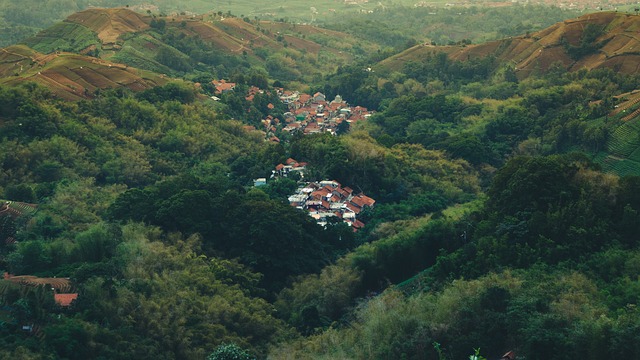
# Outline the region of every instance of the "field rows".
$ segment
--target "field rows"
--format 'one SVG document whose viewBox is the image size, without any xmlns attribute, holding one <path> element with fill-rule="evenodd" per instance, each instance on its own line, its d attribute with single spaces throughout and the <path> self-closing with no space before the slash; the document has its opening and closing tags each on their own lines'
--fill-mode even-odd
<svg viewBox="0 0 640 360">
<path fill-rule="evenodd" d="M 631 155 L 640 145 L 640 122 L 636 121 L 629 121 L 624 123 L 613 131 L 607 145 L 609 151 L 614 154 L 626 157 Z"/>
</svg>

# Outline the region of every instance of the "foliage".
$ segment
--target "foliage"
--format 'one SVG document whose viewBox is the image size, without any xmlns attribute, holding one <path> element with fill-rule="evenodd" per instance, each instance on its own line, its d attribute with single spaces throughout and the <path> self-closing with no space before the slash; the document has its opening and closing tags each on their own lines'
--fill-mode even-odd
<svg viewBox="0 0 640 360">
<path fill-rule="evenodd" d="M 207 358 L 207 360 L 251 360 L 256 358 L 252 356 L 245 350 L 232 343 L 230 344 L 223 344 L 217 347 L 215 351 L 210 354 Z"/>
<path fill-rule="evenodd" d="M 530 359 L 633 357 L 638 353 L 640 318 L 638 311 L 640 178 L 605 173 L 589 158 L 637 161 L 637 122 L 614 112 L 615 95 L 633 90 L 638 78 L 606 70 L 567 72 L 553 66 L 548 73 L 520 79 L 513 68 L 490 56 L 456 63 L 445 54 L 434 53 L 395 69 L 361 63 L 338 67 L 330 77 L 308 67 L 336 56 L 325 49 L 313 55 L 293 47 L 294 24 L 282 24 L 282 33 L 245 16 L 243 26 L 259 24 L 266 39 L 276 38 L 278 50 L 223 56 L 214 45 L 186 35 L 189 24 L 155 16 L 151 30 L 123 37 L 124 50 L 116 55 L 159 72 L 186 75 L 211 92 L 210 76 L 236 81 L 238 91 L 222 95 L 224 104 L 213 103 L 185 80 L 134 94 L 122 89 L 99 91 L 94 99 L 71 103 L 60 101 L 36 84 L 0 88 L 0 188 L 4 198 L 38 203 L 34 216 L 0 221 L 0 268 L 18 274 L 71 278 L 80 297 L 70 309 L 56 306 L 49 287 L 28 287 L 0 280 L 0 358 L 230 358 L 377 358 L 420 359 L 465 358 L 498 357 L 508 349 Z M 244 124 L 256 125 L 267 115 L 278 117 L 286 110 L 269 84 L 275 74 L 284 82 L 309 77 L 329 98 L 340 93 L 350 102 L 379 110 L 370 120 L 354 123 L 344 135 L 294 136 L 280 144 L 267 143 L 259 132 L 245 130 Z M 375 207 L 360 214 L 367 226 L 356 234 L 339 220 L 320 228 L 306 213 L 289 206 L 285 198 L 298 186 L 293 179 L 278 179 L 259 189 L 251 187 L 253 178 L 264 177 L 289 156 L 309 163 L 305 178 L 332 179 L 376 199 Z M 421 30 L 404 33 L 380 21 L 379 42 L 399 48 L 416 44 Z M 492 25 L 501 15 L 518 10 L 525 16 L 545 8 L 517 7 L 505 10 L 464 9 L 459 17 Z M 393 14 L 374 11 L 371 18 L 406 16 L 408 25 L 421 15 L 432 33 L 447 42 L 423 9 L 403 9 Z M 83 29 L 64 23 L 53 30 L 80 34 L 76 44 L 41 41 L 42 46 L 76 48 L 95 40 Z M 588 28 L 576 51 L 590 51 L 602 28 Z M 360 21 L 351 22 L 351 31 L 369 34 L 376 30 Z M 251 85 L 266 90 L 249 103 L 244 96 Z M 365 56 L 365 47 L 344 41 L 354 55 Z M 507 22 L 495 34 L 511 34 L 519 29 Z M 443 11 L 442 22 L 454 22 L 453 9 Z M 20 330 L 26 324 L 34 324 L 36 337 Z M 316 35 L 312 38 L 331 44 L 330 36 Z M 370 59 L 382 58 L 394 52 L 386 49 Z M 265 68 L 254 66 L 259 56 Z"/>
<path fill-rule="evenodd" d="M 47 54 L 57 51 L 75 52 L 78 53 L 92 46 L 96 46 L 98 50 L 93 52 L 96 57 L 101 47 L 100 41 L 95 33 L 89 29 L 81 25 L 66 22 L 62 22 L 48 28 L 46 32 L 41 32 L 30 38 L 25 39 L 23 43 L 37 51 Z"/>
</svg>

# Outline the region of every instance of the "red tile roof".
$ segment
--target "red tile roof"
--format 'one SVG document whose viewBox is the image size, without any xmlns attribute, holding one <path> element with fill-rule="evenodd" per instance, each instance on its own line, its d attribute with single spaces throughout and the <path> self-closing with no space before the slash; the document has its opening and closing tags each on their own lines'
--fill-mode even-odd
<svg viewBox="0 0 640 360">
<path fill-rule="evenodd" d="M 227 82 L 224 79 L 219 81 L 213 80 L 212 83 L 216 88 L 216 93 L 220 93 L 234 89 L 236 85 L 235 83 Z"/>
<path fill-rule="evenodd" d="M 74 293 L 70 294 L 54 294 L 54 299 L 57 304 L 64 307 L 70 306 L 73 301 L 77 299 L 78 295 L 77 293 Z"/>
<path fill-rule="evenodd" d="M 305 103 L 309 101 L 312 97 L 310 95 L 306 94 L 301 94 L 299 97 L 299 101 L 304 104 Z"/>
<path fill-rule="evenodd" d="M 357 229 L 359 229 L 365 226 L 365 224 L 359 220 L 356 220 L 356 221 L 352 223 L 352 226 Z"/>
<path fill-rule="evenodd" d="M 325 197 L 329 194 L 331 193 L 331 191 L 327 189 L 323 188 L 322 189 L 312 192 L 311 195 L 314 199 L 321 199 Z"/>
<path fill-rule="evenodd" d="M 361 211 L 361 209 L 357 207 L 350 203 L 347 203 L 346 206 L 349 210 L 353 211 L 356 215 L 360 213 Z"/>
<path fill-rule="evenodd" d="M 364 204 L 364 205 L 368 206 L 372 206 L 375 204 L 375 200 L 363 194 L 358 195 L 358 196 Z"/>
<path fill-rule="evenodd" d="M 365 206 L 372 206 L 376 202 L 373 199 L 365 195 L 361 194 L 357 196 L 356 196 L 351 199 L 351 203 L 361 208 Z"/>
</svg>

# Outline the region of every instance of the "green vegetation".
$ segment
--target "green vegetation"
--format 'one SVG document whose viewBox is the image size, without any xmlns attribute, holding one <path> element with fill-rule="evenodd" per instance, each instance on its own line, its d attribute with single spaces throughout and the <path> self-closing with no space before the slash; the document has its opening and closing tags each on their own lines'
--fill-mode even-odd
<svg viewBox="0 0 640 360">
<path fill-rule="evenodd" d="M 63 51 L 79 53 L 84 51 L 88 51 L 89 47 L 94 46 L 96 50 L 89 50 L 92 54 L 97 55 L 100 50 L 100 43 L 95 33 L 85 27 L 77 24 L 62 22 L 48 28 L 46 32 L 42 32 L 31 38 L 24 40 L 23 43 L 37 51 L 44 53 L 51 53 L 57 51 Z"/>
<path fill-rule="evenodd" d="M 224 27 L 223 43 L 195 35 L 205 24 L 152 14 L 151 29 L 125 35 L 100 56 L 199 82 L 199 87 L 184 79 L 135 93 L 122 87 L 98 90 L 89 99 L 67 102 L 34 83 L 0 86 L 0 199 L 0 250 L 0 271 L 10 273 L 0 281 L 0 358 L 67 359 L 252 359 L 275 358 L 318 359 L 494 359 L 511 350 L 526 359 L 633 359 L 640 351 L 639 279 L 640 263 L 640 142 L 635 88 L 640 77 L 611 69 L 568 72 L 559 64 L 524 78 L 509 62 L 489 54 L 458 62 L 433 47 L 424 57 L 389 58 L 396 50 L 381 50 L 366 58 L 368 44 L 356 47 L 350 38 L 340 45 L 351 52 L 342 58 L 338 46 L 316 51 L 308 39 L 332 45 L 331 31 L 313 35 L 314 28 L 233 18 Z M 326 227 L 287 203 L 287 198 L 299 185 L 293 178 L 269 179 L 275 166 L 291 158 L 308 163 L 303 177 L 308 180 L 331 179 L 377 200 L 358 215 L 367 226 L 356 232 L 338 218 L 328 217 Z M 329 100 L 339 94 L 351 104 L 377 110 L 369 119 L 352 122 L 343 135 L 284 133 L 286 106 L 279 101 L 275 86 L 323 92 Z M 97 39 L 89 29 L 64 23 L 29 40 L 35 49 L 81 51 Z M 586 43 L 607 29 L 585 26 L 586 31 L 564 50 L 579 58 L 594 50 Z M 411 40 L 382 25 L 379 44 L 398 49 Z M 490 23 L 509 10 L 470 9 L 459 15 L 472 22 L 479 13 Z M 220 50 L 242 34 L 257 35 L 243 53 Z M 212 101 L 212 76 L 235 82 L 235 88 Z M 268 115 L 276 119 L 277 140 L 267 142 L 261 126 Z M 78 297 L 69 306 L 52 295 L 59 283 Z M 386 10 L 390 22 L 405 16 L 414 25 L 409 9 Z M 374 37 L 361 23 L 353 21 L 351 31 Z M 269 178 L 264 187 L 253 187 L 255 178 Z M 544 8 L 522 7 L 527 15 Z M 69 33 L 81 36 L 74 43 L 66 39 Z M 263 90 L 247 97 L 252 85 Z M 337 58 L 324 67 L 317 62 Z"/>
<path fill-rule="evenodd" d="M 417 7 L 412 4 L 404 4 L 385 10 L 378 8 L 373 13 L 342 17 L 327 20 L 325 26 L 394 48 L 403 49 L 421 43 L 437 44 L 442 45 L 462 43 L 479 43 L 523 34 L 529 31 L 545 28 L 553 24 L 578 15 L 578 12 L 559 9 L 552 6 L 528 6 L 520 5 L 492 8 L 479 6 L 467 7 L 440 7 L 430 2 L 430 6 Z"/>
</svg>

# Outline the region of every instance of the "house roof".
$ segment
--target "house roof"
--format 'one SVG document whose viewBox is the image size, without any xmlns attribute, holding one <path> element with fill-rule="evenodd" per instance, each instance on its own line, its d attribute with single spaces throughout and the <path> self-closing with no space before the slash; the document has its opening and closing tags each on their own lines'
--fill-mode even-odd
<svg viewBox="0 0 640 360">
<path fill-rule="evenodd" d="M 73 301 L 77 299 L 78 295 L 77 293 L 73 293 L 69 294 L 54 294 L 54 299 L 57 304 L 64 307 L 70 306 Z"/>
<path fill-rule="evenodd" d="M 223 79 L 218 81 L 213 79 L 212 83 L 216 88 L 216 93 L 220 93 L 234 89 L 236 85 L 236 83 L 227 82 L 227 81 Z"/>
<path fill-rule="evenodd" d="M 309 101 L 312 97 L 310 95 L 306 94 L 301 94 L 299 97 L 299 101 L 304 104 L 305 103 Z"/>
<path fill-rule="evenodd" d="M 347 209 L 351 210 L 352 211 L 357 215 L 358 214 L 361 212 L 361 209 L 357 207 L 350 203 L 347 203 L 346 205 Z"/>
<path fill-rule="evenodd" d="M 351 203 L 361 208 L 365 206 L 372 206 L 376 202 L 373 199 L 365 195 L 361 194 L 357 196 L 355 196 L 351 199 Z"/>
<path fill-rule="evenodd" d="M 275 169 L 278 171 L 279 171 L 283 169 L 285 165 L 283 164 L 278 164 Z"/>
<path fill-rule="evenodd" d="M 323 188 L 319 190 L 317 190 L 311 193 L 311 196 L 317 199 L 319 199 L 325 197 L 329 194 L 331 193 L 331 191 L 327 189 Z"/>
<path fill-rule="evenodd" d="M 357 197 L 367 206 L 372 206 L 375 204 L 375 200 L 363 194 L 361 194 Z"/>
<path fill-rule="evenodd" d="M 365 225 L 362 221 L 358 220 L 355 220 L 352 224 L 353 227 L 357 229 L 359 229 L 365 226 Z"/>
</svg>

